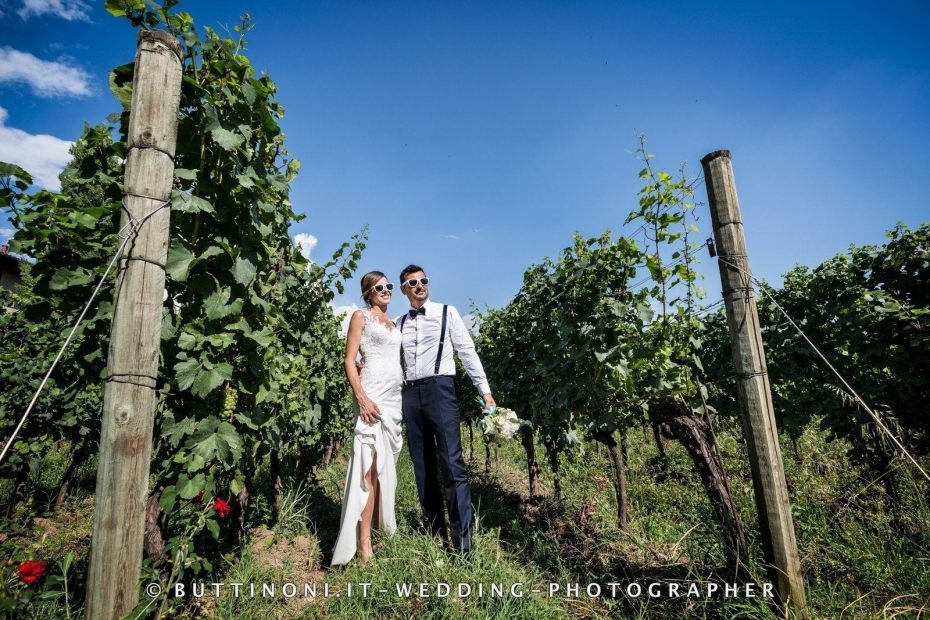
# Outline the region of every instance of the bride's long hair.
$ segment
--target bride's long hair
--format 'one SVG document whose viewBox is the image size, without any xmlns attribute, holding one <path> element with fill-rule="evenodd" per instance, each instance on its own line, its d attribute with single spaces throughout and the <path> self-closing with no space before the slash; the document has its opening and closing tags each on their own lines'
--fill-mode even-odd
<svg viewBox="0 0 930 620">
<path fill-rule="evenodd" d="M 385 273 L 378 271 L 370 271 L 363 276 L 361 280 L 361 284 L 362 300 L 366 306 L 370 307 L 369 298 L 372 292 L 371 289 L 381 278 L 386 278 Z"/>
</svg>

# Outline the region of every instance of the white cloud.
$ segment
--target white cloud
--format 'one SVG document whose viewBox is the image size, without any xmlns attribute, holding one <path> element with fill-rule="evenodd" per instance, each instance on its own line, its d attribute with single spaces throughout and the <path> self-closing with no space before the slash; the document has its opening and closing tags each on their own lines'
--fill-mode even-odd
<svg viewBox="0 0 930 620">
<path fill-rule="evenodd" d="M 60 191 L 60 183 L 58 176 L 71 159 L 69 149 L 73 143 L 50 135 L 40 134 L 30 134 L 22 130 L 6 126 L 8 112 L 0 106 L 0 160 L 16 164 L 31 174 L 36 185 L 54 191 Z"/>
<path fill-rule="evenodd" d="M 0 228 L 0 244 L 4 243 L 14 236 L 15 230 L 11 228 Z"/>
<path fill-rule="evenodd" d="M 52 14 L 68 21 L 78 20 L 85 21 L 90 21 L 88 14 L 90 8 L 88 4 L 82 0 L 23 0 L 23 5 L 18 11 L 19 16 L 25 20 L 33 16 L 40 16 L 46 14 Z"/>
<path fill-rule="evenodd" d="M 467 329 L 472 335 L 474 337 L 478 337 L 480 330 L 480 322 L 476 316 L 469 313 L 469 314 L 462 315 L 462 319 Z"/>
<path fill-rule="evenodd" d="M 0 83 L 27 83 L 36 95 L 43 97 L 68 96 L 83 96 L 90 95 L 90 75 L 81 68 L 61 62 L 42 60 L 27 52 L 20 51 L 4 45 L 0 50 Z"/>
<path fill-rule="evenodd" d="M 456 239 L 460 238 L 456 235 L 452 234 L 445 235 L 445 238 L 448 239 Z"/>
<path fill-rule="evenodd" d="M 312 251 L 318 243 L 318 240 L 313 234 L 299 233 L 294 236 L 295 243 L 301 248 L 302 255 L 309 259 Z"/>
<path fill-rule="evenodd" d="M 349 324 L 352 314 L 357 310 L 361 308 L 353 303 L 348 305 L 333 306 L 333 311 L 336 316 L 342 316 L 340 331 L 341 336 L 345 337 L 348 331 Z"/>
</svg>

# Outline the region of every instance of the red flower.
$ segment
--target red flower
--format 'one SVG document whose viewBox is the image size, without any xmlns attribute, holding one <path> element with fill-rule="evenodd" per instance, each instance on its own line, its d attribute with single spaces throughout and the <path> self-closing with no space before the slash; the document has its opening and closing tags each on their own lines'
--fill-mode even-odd
<svg viewBox="0 0 930 620">
<path fill-rule="evenodd" d="M 192 501 L 199 503 L 203 501 L 204 493 L 205 492 L 201 491 L 199 493 L 195 495 L 192 499 Z"/>
<path fill-rule="evenodd" d="M 224 500 L 220 498 L 214 498 L 214 509 L 220 518 L 224 518 L 231 512 L 231 508 L 229 504 Z"/>
<path fill-rule="evenodd" d="M 23 583 L 32 584 L 39 580 L 46 572 L 46 562 L 43 560 L 34 560 L 21 563 L 17 568 L 17 573 L 19 578 Z"/>
</svg>

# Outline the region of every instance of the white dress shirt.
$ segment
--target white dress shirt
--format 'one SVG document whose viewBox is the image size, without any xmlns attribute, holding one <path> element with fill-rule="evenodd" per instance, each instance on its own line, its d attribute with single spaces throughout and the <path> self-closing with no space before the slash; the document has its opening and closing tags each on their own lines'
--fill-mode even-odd
<svg viewBox="0 0 930 620">
<path fill-rule="evenodd" d="M 406 313 L 395 319 L 395 325 L 400 327 L 403 318 L 402 344 L 406 370 L 406 380 L 411 381 L 433 376 L 435 372 L 435 366 L 441 328 L 443 304 L 427 300 L 423 307 L 426 313 L 412 318 Z M 446 334 L 438 374 L 454 376 L 456 372 L 453 353 L 456 353 L 469 376 L 481 395 L 491 392 L 483 367 L 475 349 L 474 343 L 457 309 L 449 304 L 447 314 Z"/>
</svg>

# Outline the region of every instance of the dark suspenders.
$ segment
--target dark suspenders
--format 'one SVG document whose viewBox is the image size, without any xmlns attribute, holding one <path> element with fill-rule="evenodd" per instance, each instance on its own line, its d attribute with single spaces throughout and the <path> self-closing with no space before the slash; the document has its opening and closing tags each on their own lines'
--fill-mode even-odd
<svg viewBox="0 0 930 620">
<path fill-rule="evenodd" d="M 443 309 L 440 336 L 436 360 L 434 370 L 434 375 L 438 375 L 441 363 L 447 325 L 448 305 L 443 305 Z M 403 340 L 401 340 L 400 359 L 404 377 L 404 381 L 406 381 L 407 371 L 403 346 Z M 403 329 L 408 315 L 406 314 L 401 317 L 400 327 L 401 335 L 403 339 Z"/>
<path fill-rule="evenodd" d="M 404 314 L 401 318 L 400 328 L 401 334 L 400 361 L 403 373 L 403 379 L 406 384 L 407 376 L 405 358 L 403 346 L 403 331 L 405 322 L 408 315 Z"/>
<path fill-rule="evenodd" d="M 440 365 L 442 357 L 447 321 L 447 312 L 448 306 L 444 304 L 443 309 L 439 344 L 435 366 L 434 374 L 437 375 L 439 374 Z"/>
</svg>

